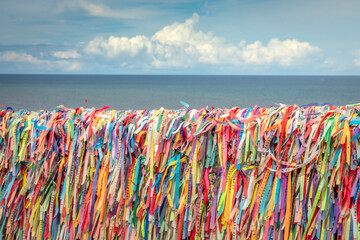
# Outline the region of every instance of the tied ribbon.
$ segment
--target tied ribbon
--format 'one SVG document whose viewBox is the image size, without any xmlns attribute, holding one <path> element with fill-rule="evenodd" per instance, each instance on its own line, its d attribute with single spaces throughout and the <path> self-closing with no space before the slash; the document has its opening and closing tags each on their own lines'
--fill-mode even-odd
<svg viewBox="0 0 360 240">
<path fill-rule="evenodd" d="M 359 104 L 343 106 L 285 106 L 262 108 L 257 107 L 224 109 L 210 108 L 192 109 L 188 104 L 181 102 L 184 107 L 178 110 L 115 111 L 106 107 L 99 109 L 79 108 L 73 109 L 62 106 L 55 111 L 16 112 L 7 106 L 0 110 L 0 238 L 15 239 L 176 239 L 351 239 L 360 239 L 360 113 Z"/>
</svg>

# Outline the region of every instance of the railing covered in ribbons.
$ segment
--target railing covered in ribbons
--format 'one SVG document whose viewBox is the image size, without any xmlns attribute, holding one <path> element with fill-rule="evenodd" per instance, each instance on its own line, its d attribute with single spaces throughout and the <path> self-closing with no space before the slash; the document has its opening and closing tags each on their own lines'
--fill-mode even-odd
<svg viewBox="0 0 360 240">
<path fill-rule="evenodd" d="M 360 239 L 360 200 L 359 196 L 360 178 L 360 117 L 359 105 L 339 106 L 281 106 L 262 109 L 258 107 L 223 109 L 208 108 L 194 109 L 186 107 L 178 110 L 116 111 L 108 108 L 96 109 L 83 108 L 71 109 L 60 107 L 56 111 L 16 112 L 10 109 L 0 111 L 0 239 L 7 239 L 239 239 Z"/>
</svg>

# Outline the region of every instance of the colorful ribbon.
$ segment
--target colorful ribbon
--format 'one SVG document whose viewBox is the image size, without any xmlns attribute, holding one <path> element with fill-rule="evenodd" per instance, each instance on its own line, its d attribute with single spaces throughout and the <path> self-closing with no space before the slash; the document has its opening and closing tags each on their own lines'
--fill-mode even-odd
<svg viewBox="0 0 360 240">
<path fill-rule="evenodd" d="M 61 106 L 57 111 L 15 112 L 8 108 L 0 112 L 0 239 L 114 239 L 327 239 L 360 239 L 359 189 L 360 185 L 360 105 L 336 106 L 281 106 L 262 108 L 257 107 L 224 109 L 206 108 L 192 109 L 188 106 L 179 110 L 123 111 L 84 108 L 70 109 Z"/>
</svg>

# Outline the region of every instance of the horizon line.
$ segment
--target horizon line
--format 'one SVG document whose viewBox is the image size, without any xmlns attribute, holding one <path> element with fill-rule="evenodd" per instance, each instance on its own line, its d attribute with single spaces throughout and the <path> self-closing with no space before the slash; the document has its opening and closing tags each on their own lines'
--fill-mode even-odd
<svg viewBox="0 0 360 240">
<path fill-rule="evenodd" d="M 83 75 L 92 76 L 90 75 L 97 76 L 251 76 L 304 76 L 308 77 L 317 76 L 329 76 L 334 77 L 338 76 L 343 77 L 360 77 L 360 74 L 328 74 L 330 75 L 322 74 L 173 74 L 171 73 L 165 74 L 123 74 L 103 73 L 0 73 L 0 76 L 11 75 L 19 75 L 17 76 L 26 75 L 42 75 L 46 76 L 47 75 L 49 76 L 53 75 L 74 76 L 79 76 Z"/>
</svg>

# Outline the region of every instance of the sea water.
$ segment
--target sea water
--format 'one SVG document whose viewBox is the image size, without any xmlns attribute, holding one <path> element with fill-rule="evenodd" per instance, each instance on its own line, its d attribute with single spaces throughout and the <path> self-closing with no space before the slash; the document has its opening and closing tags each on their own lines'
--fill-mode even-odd
<svg viewBox="0 0 360 240">
<path fill-rule="evenodd" d="M 119 110 L 138 109 L 158 109 L 162 107 L 169 109 L 178 109 L 183 106 L 178 102 L 183 101 L 189 104 L 191 108 L 210 107 L 230 108 L 235 107 L 246 108 L 250 106 L 256 106 L 267 107 L 281 103 L 303 105 L 315 103 L 327 103 L 335 105 L 346 105 L 360 102 L 360 76 L 249 76 L 161 75 L 35 75 L 0 75 L 0 103 L 11 107 L 15 110 L 52 110 L 61 105 L 73 108 L 84 106 L 99 108 L 106 106 Z"/>
</svg>

